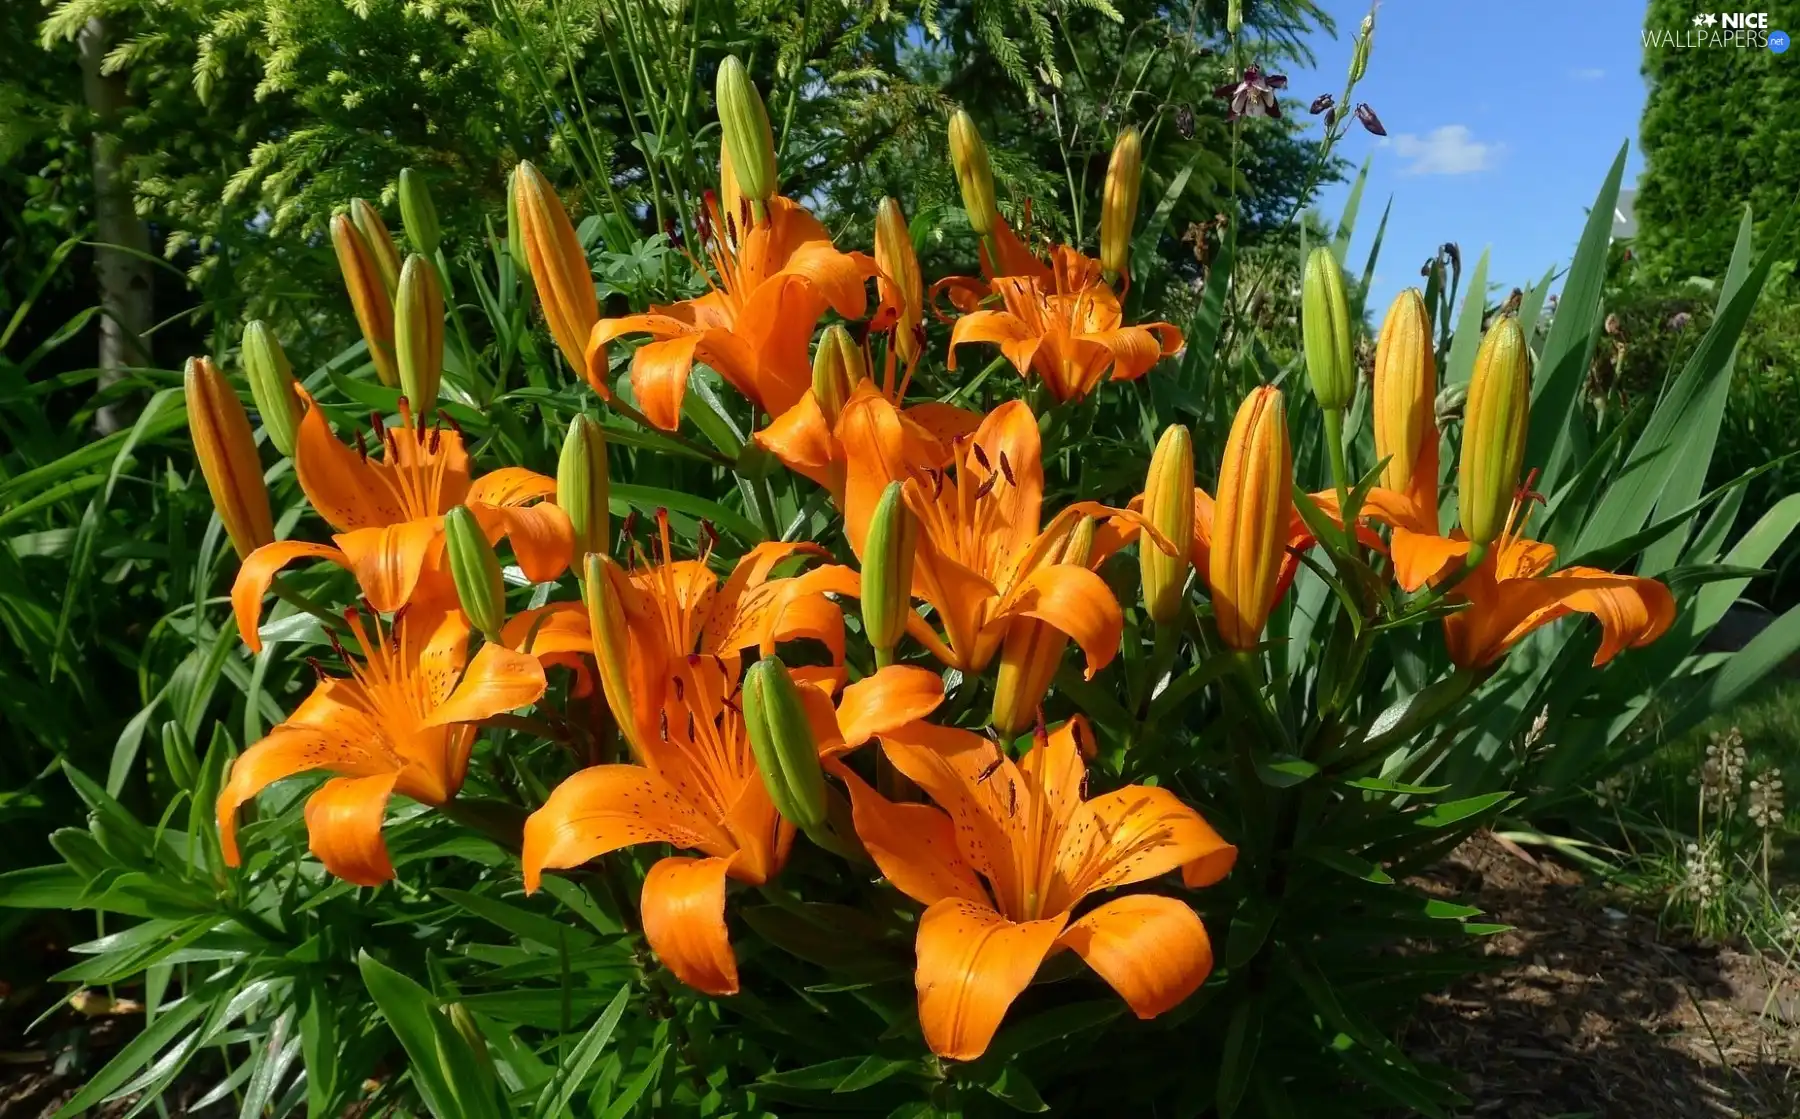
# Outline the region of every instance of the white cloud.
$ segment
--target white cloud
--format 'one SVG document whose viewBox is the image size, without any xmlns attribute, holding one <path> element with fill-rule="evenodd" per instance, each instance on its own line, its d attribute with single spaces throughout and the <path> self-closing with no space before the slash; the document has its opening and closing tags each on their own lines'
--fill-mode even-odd
<svg viewBox="0 0 1800 1119">
<path fill-rule="evenodd" d="M 1605 78 L 1606 70 L 1599 68 L 1580 68 L 1568 70 L 1567 75 L 1571 80 L 1587 82 L 1599 81 Z"/>
<path fill-rule="evenodd" d="M 1453 124 L 1439 127 L 1422 137 L 1407 132 L 1391 137 L 1391 145 L 1403 159 L 1409 161 L 1401 170 L 1402 175 L 1454 175 L 1474 173 L 1490 169 L 1504 148 L 1500 143 L 1476 141 L 1467 125 Z"/>
</svg>

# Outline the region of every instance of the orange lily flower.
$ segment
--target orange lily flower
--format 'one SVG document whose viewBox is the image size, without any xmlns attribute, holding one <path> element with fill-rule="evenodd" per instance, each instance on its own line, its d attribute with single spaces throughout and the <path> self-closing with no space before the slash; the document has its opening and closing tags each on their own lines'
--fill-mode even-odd
<svg viewBox="0 0 1800 1119">
<path fill-rule="evenodd" d="M 1089 678 L 1115 656 L 1124 629 L 1121 609 L 1103 579 L 1083 565 L 1051 562 L 1079 517 L 1120 515 L 1139 522 L 1140 517 L 1093 502 L 1071 504 L 1039 530 L 1044 479 L 1037 421 L 1024 401 L 1010 401 L 987 415 L 972 437 L 954 442 L 951 466 L 942 471 L 920 466 L 909 455 L 897 412 L 884 399 L 866 395 L 846 409 L 848 464 L 845 499 L 847 536 L 859 555 L 875 505 L 889 482 L 903 481 L 905 500 L 921 525 L 914 569 L 913 593 L 931 603 L 945 631 L 942 638 L 915 613 L 908 618 L 908 631 L 945 664 L 967 673 L 983 672 L 1001 646 L 1012 618 L 1032 617 L 1066 634 L 1084 650 Z M 844 580 L 825 589 L 859 594 L 858 584 Z"/>
<path fill-rule="evenodd" d="M 299 424 L 294 457 L 296 477 L 313 508 L 337 531 L 330 545 L 291 540 L 273 542 L 257 549 L 244 560 L 232 589 L 232 602 L 241 637 L 254 652 L 261 647 L 258 624 L 262 600 L 280 568 L 299 559 L 326 559 L 352 570 L 371 607 L 388 614 L 408 603 L 423 580 L 442 578 L 443 514 L 458 505 L 469 505 L 491 542 L 509 536 L 519 565 L 533 581 L 555 579 L 567 565 L 573 536 L 567 514 L 552 503 L 556 481 L 523 468 L 503 468 L 471 481 L 468 456 L 459 430 L 419 426 L 402 397 L 399 430 L 375 427 L 381 458 L 370 458 L 358 437 L 355 451 L 336 440 L 322 410 L 310 403 Z"/>
<path fill-rule="evenodd" d="M 795 202 L 775 195 L 767 201 L 766 218 L 753 221 L 748 211 L 720 216 L 716 201 L 709 195 L 700 235 L 711 266 L 707 294 L 670 306 L 653 306 L 649 313 L 599 320 L 590 336 L 589 350 L 629 333 L 648 333 L 654 338 L 635 352 L 630 376 L 639 407 L 654 424 L 668 431 L 677 428 L 691 366 L 696 359 L 706 362 L 761 410 L 779 416 L 795 405 L 810 388 L 809 343 L 816 323 L 828 306 L 847 319 L 860 319 L 868 308 L 865 281 L 876 273 L 873 261 L 862 253 L 842 253 L 833 246 L 826 228 Z"/>
<path fill-rule="evenodd" d="M 997 252 L 991 257 L 985 243 L 978 250 L 981 278 L 958 276 L 944 277 L 933 283 L 927 294 L 926 303 L 942 322 L 946 317 L 936 311 L 936 301 L 940 292 L 947 293 L 952 305 L 964 313 L 975 312 L 987 298 L 998 293 L 992 286 L 997 277 L 1012 276 L 1034 279 L 1048 285 L 1054 283 L 1052 267 L 1043 261 L 997 212 L 992 237 Z M 1029 228 L 1031 208 L 1028 200 L 1024 207 L 1023 224 Z"/>
<path fill-rule="evenodd" d="M 1007 1010 L 1051 954 L 1074 950 L 1146 1020 L 1173 1008 L 1201 985 L 1213 966 L 1209 937 L 1198 915 L 1184 901 L 1140 893 L 1116 898 L 1071 921 L 1075 906 L 1094 893 L 1189 867 L 1189 885 L 1211 885 L 1229 873 L 1237 853 L 1199 815 L 1162 787 L 1129 786 L 1088 800 L 1083 796 L 1086 768 L 1080 747 L 1093 734 L 1079 716 L 1038 740 L 1017 764 L 980 734 L 916 721 L 881 735 L 882 748 L 894 767 L 926 791 L 937 806 L 889 802 L 842 766 L 836 767 L 850 789 L 856 834 L 891 884 L 926 907 L 918 928 L 916 985 L 921 1026 L 928 1046 L 941 1057 L 970 1061 L 984 1054 Z"/>
<path fill-rule="evenodd" d="M 546 869 L 574 867 L 599 856 L 641 843 L 666 843 L 701 856 L 667 856 L 653 865 L 645 878 L 640 902 L 643 931 L 656 956 L 684 983 L 714 996 L 735 994 L 739 986 L 736 961 L 723 920 L 727 877 L 755 886 L 770 880 L 785 863 L 796 829 L 778 814 L 758 771 L 742 715 L 739 666 L 723 657 L 690 655 L 673 663 L 656 720 L 662 730 L 649 738 L 639 762 L 586 768 L 564 781 L 525 823 L 522 861 L 526 890 L 535 892 Z M 846 688 L 837 706 L 829 745 L 840 751 L 929 711 L 942 696 L 921 695 L 917 671 L 895 666 Z"/>
<path fill-rule="evenodd" d="M 1163 357 L 1176 353 L 1182 346 L 1181 330 L 1165 321 L 1125 327 L 1119 299 L 1103 281 L 1101 264 L 1066 245 L 1057 247 L 1049 281 L 1037 276 L 1000 276 L 991 283 L 1005 310 L 975 310 L 957 320 L 951 336 L 949 368 L 955 370 L 957 347 L 972 342 L 995 342 L 1023 378 L 1035 372 L 1059 403 L 1083 398 L 1110 373 L 1113 380 L 1129 381 L 1139 378 Z"/>
<path fill-rule="evenodd" d="M 1517 642 L 1536 629 L 1570 613 L 1589 613 L 1601 622 L 1603 637 L 1592 664 L 1602 666 L 1624 649 L 1645 646 L 1663 635 L 1673 623 L 1677 607 L 1669 589 L 1660 581 L 1580 566 L 1554 570 L 1557 554 L 1554 546 L 1524 537 L 1527 502 L 1538 497 L 1524 487 L 1516 494 L 1503 532 L 1476 568 L 1453 587 L 1452 596 L 1468 603 L 1467 608 L 1444 618 L 1446 644 L 1454 664 L 1464 669 L 1494 664 Z M 1458 530 L 1442 544 L 1455 559 L 1467 554 L 1469 543 Z"/>
<path fill-rule="evenodd" d="M 304 809 L 310 848 L 332 874 L 361 886 L 375 886 L 394 876 L 380 829 L 388 800 L 394 792 L 435 807 L 452 799 L 461 788 L 478 722 L 536 701 L 546 688 L 543 671 L 535 660 L 496 644 L 484 644 L 472 659 L 468 657 L 469 623 L 459 611 L 403 610 L 386 633 L 378 620 L 352 609 L 346 617 L 363 653 L 361 665 L 348 660 L 349 678 L 322 676 L 314 691 L 289 718 L 235 760 L 215 806 L 221 845 L 228 866 L 240 865 L 236 811 L 269 784 L 291 775 L 322 769 L 337 774 L 313 792 Z"/>
</svg>

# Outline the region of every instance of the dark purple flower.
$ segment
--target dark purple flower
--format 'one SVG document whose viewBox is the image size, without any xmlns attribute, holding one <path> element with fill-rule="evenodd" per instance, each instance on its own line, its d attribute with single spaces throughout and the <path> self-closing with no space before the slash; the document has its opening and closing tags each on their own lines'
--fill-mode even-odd
<svg viewBox="0 0 1800 1119">
<path fill-rule="evenodd" d="M 1176 116 L 1176 127 L 1179 134 L 1185 139 L 1193 139 L 1195 132 L 1195 117 L 1191 106 L 1184 104 L 1177 109 Z"/>
<path fill-rule="evenodd" d="M 1262 116 L 1278 120 L 1282 114 L 1274 91 L 1287 88 L 1286 76 L 1274 74 L 1264 75 L 1257 66 L 1246 67 L 1240 82 L 1215 88 L 1215 96 L 1226 99 L 1231 103 L 1226 120 Z"/>
<path fill-rule="evenodd" d="M 1366 103 L 1360 103 L 1356 106 L 1355 113 L 1356 118 L 1369 132 L 1378 136 L 1387 136 L 1386 130 L 1372 108 Z"/>
<path fill-rule="evenodd" d="M 1331 110 L 1335 104 L 1335 98 L 1330 93 L 1320 95 L 1311 102 L 1308 112 L 1313 116 Z"/>
</svg>

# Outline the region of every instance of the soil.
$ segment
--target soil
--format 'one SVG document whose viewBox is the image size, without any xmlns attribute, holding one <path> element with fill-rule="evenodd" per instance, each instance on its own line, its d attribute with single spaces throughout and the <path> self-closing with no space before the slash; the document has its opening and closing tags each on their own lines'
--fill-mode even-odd
<svg viewBox="0 0 1800 1119">
<path fill-rule="evenodd" d="M 1735 947 L 1694 942 L 1589 883 L 1575 870 L 1484 834 L 1467 842 L 1420 883 L 1429 891 L 1482 907 L 1490 919 L 1514 928 L 1486 939 L 1483 949 L 1501 965 L 1426 1001 L 1401 1040 L 1414 1055 L 1460 1070 L 1471 1105 L 1463 1115 L 1512 1119 L 1710 1119 L 1715 1116 L 1790 1119 L 1800 1115 L 1800 970 Z"/>
</svg>

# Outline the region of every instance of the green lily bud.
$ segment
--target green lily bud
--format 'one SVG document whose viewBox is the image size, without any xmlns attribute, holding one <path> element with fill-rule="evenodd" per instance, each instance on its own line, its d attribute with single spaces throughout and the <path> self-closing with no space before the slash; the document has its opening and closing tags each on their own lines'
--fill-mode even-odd
<svg viewBox="0 0 1800 1119">
<path fill-rule="evenodd" d="M 391 299 L 397 287 L 401 263 L 397 248 L 379 212 L 364 199 L 352 199 L 350 210 L 351 221 L 362 235 L 387 293 Z"/>
<path fill-rule="evenodd" d="M 1372 10 L 1362 21 L 1353 43 L 1353 52 L 1349 72 L 1349 81 L 1353 84 L 1360 81 L 1366 73 L 1372 41 L 1372 35 L 1374 24 L 1374 16 Z"/>
<path fill-rule="evenodd" d="M 828 808 L 817 744 L 796 686 L 780 659 L 772 655 L 761 659 L 745 673 L 742 689 L 743 719 L 762 780 L 779 814 L 804 831 L 813 832 L 826 823 Z"/>
<path fill-rule="evenodd" d="M 777 182 L 776 160 L 771 126 L 760 94 L 741 62 L 734 56 L 728 56 L 719 69 L 715 90 L 718 114 L 733 173 L 744 197 L 765 201 L 775 193 Z"/>
<path fill-rule="evenodd" d="M 199 767 L 199 761 L 194 747 L 178 720 L 168 720 L 163 725 L 161 735 L 164 761 L 169 775 L 178 788 L 192 790 Z"/>
<path fill-rule="evenodd" d="M 1308 373 L 1314 395 L 1322 408 L 1334 411 L 1347 407 L 1355 392 L 1355 369 L 1349 313 L 1341 271 L 1331 250 L 1322 246 L 1312 251 L 1305 264 L 1303 283 L 1303 339 Z"/>
<path fill-rule="evenodd" d="M 527 302 L 532 298 L 533 280 L 530 273 L 528 253 L 525 247 L 519 213 L 517 195 L 518 171 L 515 167 L 514 172 L 507 177 L 507 207 L 506 246 Z"/>
<path fill-rule="evenodd" d="M 905 630 L 905 623 L 911 610 L 911 589 L 918 532 L 917 519 L 904 501 L 902 482 L 889 482 L 872 515 L 862 555 L 861 603 L 865 634 L 876 653 L 877 665 L 891 663 L 893 652 Z"/>
<path fill-rule="evenodd" d="M 293 456 L 301 406 L 290 364 L 276 338 L 261 320 L 253 320 L 244 327 L 241 347 L 247 380 L 264 427 L 271 441 L 284 456 Z"/>
<path fill-rule="evenodd" d="M 652 755 L 645 747 L 654 731 L 653 723 L 648 726 L 637 710 L 642 697 L 634 695 L 630 670 L 631 644 L 624 596 L 630 593 L 629 577 L 611 557 L 602 552 L 590 552 L 585 556 L 582 568 L 581 591 L 588 614 L 597 667 L 603 693 L 621 735 L 638 764 L 644 764 Z M 657 713 L 649 712 L 653 720 Z"/>
<path fill-rule="evenodd" d="M 835 428 L 840 413 L 849 400 L 852 389 L 867 376 L 862 350 L 842 325 L 833 324 L 823 331 L 815 350 L 812 371 L 812 387 L 814 395 L 828 425 Z"/>
<path fill-rule="evenodd" d="M 556 477 L 556 503 L 568 514 L 573 531 L 573 552 L 570 565 L 579 571 L 587 553 L 607 553 L 610 533 L 609 478 L 606 442 L 602 426 L 589 416 L 579 415 L 571 424 L 560 452 Z"/>
<path fill-rule="evenodd" d="M 1140 577 L 1147 613 L 1160 626 L 1173 622 L 1180 608 L 1191 564 L 1188 546 L 1193 536 L 1195 472 L 1192 438 L 1186 426 L 1176 424 L 1167 427 L 1154 451 L 1147 474 L 1142 513 L 1177 548 L 1176 555 L 1165 554 L 1147 534 L 1139 540 Z"/>
<path fill-rule="evenodd" d="M 447 1005 L 445 1009 L 451 1025 L 468 1046 L 482 1070 L 483 1080 L 493 1077 L 493 1062 L 488 1043 L 473 1015 L 462 1002 L 454 1002 Z"/>
<path fill-rule="evenodd" d="M 441 232 L 437 214 L 427 186 L 422 177 L 410 168 L 403 168 L 399 174 L 398 193 L 403 227 L 409 241 L 416 252 L 427 257 L 433 256 L 439 247 Z"/>
<path fill-rule="evenodd" d="M 1138 205 L 1142 170 L 1142 142 L 1137 127 L 1129 126 L 1119 133 L 1110 159 L 1104 188 L 1100 240 L 1102 265 L 1107 272 L 1122 276 L 1128 273 L 1129 245 Z"/>
<path fill-rule="evenodd" d="M 996 207 L 992 172 L 986 148 L 973 120 L 965 110 L 957 110 L 949 120 L 949 147 L 954 169 L 970 224 L 977 236 L 987 238 L 995 229 Z"/>
<path fill-rule="evenodd" d="M 1243 10 L 1242 0 L 1228 0 L 1226 23 L 1226 29 L 1229 35 L 1236 37 L 1241 29 L 1243 21 Z"/>
<path fill-rule="evenodd" d="M 1522 466 L 1529 420 L 1530 358 L 1525 337 L 1516 317 L 1507 314 L 1495 322 L 1481 341 L 1468 387 L 1459 468 L 1459 522 L 1470 541 L 1479 546 L 1490 545 L 1501 533 L 1512 505 Z"/>
<path fill-rule="evenodd" d="M 457 506 L 444 515 L 445 550 L 459 602 L 472 625 L 491 641 L 497 640 L 505 618 L 504 587 L 499 560 L 474 513 L 466 506 Z"/>
<path fill-rule="evenodd" d="M 444 354 L 444 302 L 435 269 L 425 257 L 414 253 L 408 257 L 402 270 L 395 301 L 395 357 L 402 391 L 419 416 L 428 415 L 435 407 L 441 382 Z"/>
</svg>

